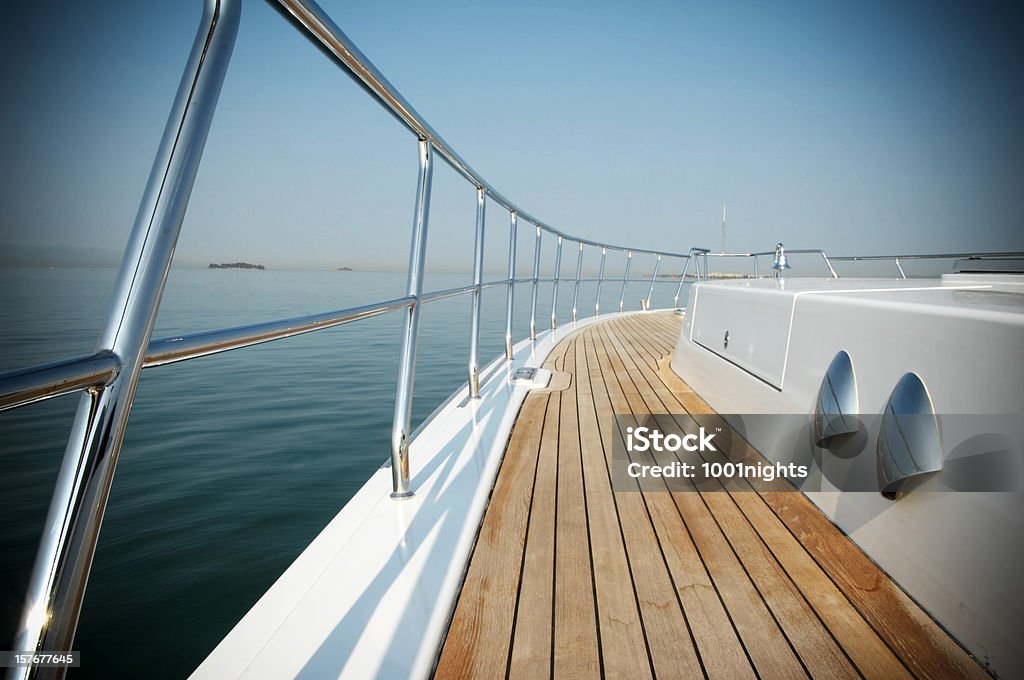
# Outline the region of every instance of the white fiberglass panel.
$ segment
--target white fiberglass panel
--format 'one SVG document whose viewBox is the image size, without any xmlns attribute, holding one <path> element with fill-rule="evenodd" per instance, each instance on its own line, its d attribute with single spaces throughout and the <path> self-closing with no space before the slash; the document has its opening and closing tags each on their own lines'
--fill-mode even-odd
<svg viewBox="0 0 1024 680">
<path fill-rule="evenodd" d="M 912 371 L 924 382 L 937 414 L 983 414 L 1020 414 L 1024 404 L 1024 294 L 1023 277 L 961 275 L 928 280 L 868 279 L 765 279 L 747 282 L 706 282 L 693 287 L 690 302 L 699 312 L 710 290 L 720 287 L 749 292 L 751 300 L 761 299 L 759 288 L 783 291 L 794 299 L 783 390 L 776 388 L 682 334 L 673 356 L 672 369 L 719 414 L 807 414 L 809 427 L 821 381 L 837 352 L 847 352 L 855 368 L 860 414 L 879 414 L 902 375 Z M 1024 531 L 1024 496 L 1016 492 L 940 492 L 941 476 L 895 503 L 876 492 L 837 491 L 831 483 L 807 496 L 974 655 L 1002 677 L 1022 677 L 1024 666 L 1016 633 L 1024 610 L 1020 598 L 1006 596 L 1018 589 L 1018 568 L 1006 556 L 1006 545 L 1019 543 Z M 746 438 L 771 461 L 782 460 L 809 434 L 803 430 L 770 427 L 764 418 L 765 427 L 744 429 Z M 953 440 L 948 429 L 941 432 L 945 463 L 972 434 L 968 432 Z M 1015 433 L 1009 441 L 1021 441 Z"/>
<path fill-rule="evenodd" d="M 782 291 L 769 288 L 738 286 L 723 287 L 715 286 L 702 286 L 691 314 L 691 340 L 776 387 L 781 389 L 785 368 L 791 317 L 794 297 Z"/>
</svg>

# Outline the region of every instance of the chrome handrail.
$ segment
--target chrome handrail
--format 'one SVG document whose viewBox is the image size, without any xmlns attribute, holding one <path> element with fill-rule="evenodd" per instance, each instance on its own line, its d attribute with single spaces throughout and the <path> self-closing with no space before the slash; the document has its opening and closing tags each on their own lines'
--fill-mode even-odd
<svg viewBox="0 0 1024 680">
<path fill-rule="evenodd" d="M 520 220 L 531 223 L 556 236 L 586 245 L 624 252 L 631 250 L 635 253 L 659 254 L 683 258 L 684 254 L 615 245 L 573 236 L 558 230 L 527 212 L 505 197 L 492 186 L 464 160 L 451 147 L 397 90 L 313 0 L 278 0 L 279 4 L 289 13 L 294 21 L 308 32 L 308 37 L 335 57 L 346 68 L 346 72 L 416 136 L 430 141 L 436 153 L 468 181 L 484 191 L 490 198 L 510 212 L 515 212 Z"/>
<path fill-rule="evenodd" d="M 508 285 L 506 295 L 506 317 L 505 340 L 505 350 L 506 358 L 510 360 L 513 358 L 513 338 L 512 334 L 514 301 L 514 287 L 516 267 L 517 216 L 517 212 L 511 209 L 510 214 L 509 245 L 508 252 Z"/>
<path fill-rule="evenodd" d="M 662 256 L 658 254 L 656 261 L 654 271 L 652 275 L 651 282 L 648 294 L 643 303 L 643 309 L 650 309 L 650 303 L 654 290 L 662 260 Z M 620 305 L 620 311 L 622 311 L 621 304 Z"/>
<path fill-rule="evenodd" d="M 556 315 L 562 254 L 563 238 L 560 234 L 557 239 L 555 262 L 555 266 L 553 278 L 550 327 L 553 332 L 557 327 L 557 315 Z"/>
<path fill-rule="evenodd" d="M 415 298 L 405 297 L 352 308 L 273 321 L 167 337 L 150 341 L 143 362 L 143 369 L 170 364 L 324 329 L 383 314 L 415 303 Z M 96 388 L 109 384 L 121 369 L 121 363 L 112 352 L 105 350 L 86 356 L 73 358 L 11 372 L 0 375 L 0 411 L 17 407 L 91 388 Z M 421 300 L 427 302 L 463 292 L 463 290 L 438 292 Z"/>
<path fill-rule="evenodd" d="M 620 292 L 619 307 L 618 311 L 623 312 L 625 292 L 629 278 L 629 272 L 632 261 L 632 250 L 627 253 L 627 258 Z M 659 258 L 659 264 L 660 262 L 660 256 Z"/>
<path fill-rule="evenodd" d="M 14 646 L 19 651 L 70 649 L 123 435 L 141 370 L 316 331 L 398 310 L 406 310 L 392 429 L 393 498 L 411 497 L 408 460 L 413 386 L 420 311 L 424 303 L 469 293 L 473 294 L 468 369 L 469 396 L 479 397 L 479 341 L 481 292 L 486 287 L 507 286 L 505 354 L 512 358 L 515 284 L 531 283 L 530 338 L 536 340 L 538 283 L 553 282 L 551 329 L 555 329 L 562 246 L 566 240 L 579 244 L 573 306 L 574 322 L 581 276 L 583 251 L 586 246 L 602 249 L 595 313 L 599 308 L 607 252 L 612 251 L 689 259 L 694 255 L 619 246 L 569 235 L 531 216 L 494 189 L 446 143 L 312 0 L 279 0 L 280 6 L 368 92 L 416 136 L 419 146 L 419 167 L 406 296 L 331 312 L 150 340 L 178 236 L 238 28 L 241 0 L 205 0 L 203 17 L 148 182 L 118 276 L 112 309 L 94 353 L 0 375 L 0 411 L 84 389 L 72 428 L 29 586 L 25 608 Z M 470 182 L 478 194 L 472 285 L 424 293 L 423 284 L 433 159 L 436 154 Z M 509 274 L 503 281 L 483 281 L 484 215 L 488 198 L 510 213 Z M 519 220 L 535 225 L 536 238 L 532 277 L 516 279 L 516 233 Z M 558 245 L 554 278 L 540 277 L 541 243 L 544 231 L 556 236 Z M 11 669 L 11 678 L 63 674 L 33 666 Z"/>
<path fill-rule="evenodd" d="M 906 279 L 906 274 L 902 266 L 903 261 L 910 260 L 969 259 L 980 260 L 998 258 L 1004 258 L 1015 259 L 1024 258 L 1024 252 L 1009 251 L 1005 252 L 980 252 L 976 253 L 966 252 L 957 253 L 877 255 L 839 256 L 829 256 L 823 249 L 786 249 L 786 254 L 816 254 L 821 256 L 829 271 L 832 278 L 840 278 L 833 266 L 833 262 L 842 261 L 893 261 L 901 278 Z M 727 258 L 749 258 L 753 261 L 754 277 L 758 277 L 758 257 L 775 255 L 774 251 L 762 251 L 758 252 L 705 252 L 703 257 Z"/>
<path fill-rule="evenodd" d="M 830 260 L 846 261 L 890 260 L 897 258 L 904 260 L 933 259 L 958 259 L 962 258 L 973 259 L 1012 258 L 1024 258 L 1024 252 L 1010 251 L 1006 252 L 970 252 L 927 254 L 892 254 L 861 256 L 831 256 Z"/>
<path fill-rule="evenodd" d="M 486 194 L 483 188 L 478 187 L 476 193 L 477 204 L 475 230 L 475 238 L 473 264 L 473 281 L 474 287 L 472 301 L 470 337 L 470 354 L 468 362 L 468 385 L 470 398 L 479 398 L 479 346 L 484 258 Z"/>
<path fill-rule="evenodd" d="M 699 265 L 700 259 L 703 259 L 705 266 L 705 277 L 708 273 L 707 264 L 707 256 L 709 249 L 703 248 L 691 247 L 687 256 L 683 271 L 680 275 L 678 284 L 674 298 L 673 306 L 678 308 L 678 303 L 681 292 L 689 267 L 691 261 L 695 262 L 695 270 L 696 280 L 700 282 L 700 272 Z M 695 256 L 701 256 L 701 257 L 694 261 Z"/>
<path fill-rule="evenodd" d="M 315 331 L 399 310 L 405 314 L 391 441 L 393 498 L 407 498 L 413 494 L 409 478 L 410 423 L 420 312 L 424 303 L 472 293 L 468 387 L 470 397 L 479 397 L 479 347 L 481 292 L 484 288 L 506 286 L 505 355 L 512 359 L 515 285 L 531 283 L 530 340 L 537 339 L 538 283 L 553 283 L 551 326 L 554 331 L 563 242 L 578 244 L 572 311 L 576 323 L 581 281 L 597 282 L 594 312 L 598 315 L 609 250 L 627 255 L 618 308 L 623 309 L 626 282 L 632 281 L 628 269 L 635 253 L 658 257 L 642 309 L 648 309 L 663 257 L 685 260 L 674 299 L 676 306 L 692 261 L 697 282 L 708 277 L 708 256 L 751 256 L 757 272 L 757 256 L 771 253 L 716 254 L 705 248 L 690 248 L 687 254 L 616 245 L 569 235 L 537 219 L 496 191 L 447 144 L 312 0 L 281 0 L 277 2 L 313 41 L 334 56 L 346 72 L 417 137 L 419 167 L 406 290 L 403 297 L 330 312 L 151 340 L 151 335 L 175 247 L 238 28 L 241 0 L 205 0 L 203 17 L 154 163 L 117 279 L 113 305 L 94 354 L 36 366 L 0 376 L 0 411 L 71 392 L 84 391 L 74 420 L 30 582 L 24 611 L 15 642 L 16 651 L 70 650 L 121 443 L 141 370 Z M 423 286 L 433 161 L 436 154 L 475 187 L 477 206 L 472 285 L 424 293 Z M 484 216 L 489 198 L 510 215 L 508 277 L 498 281 L 483 281 Z M 516 279 L 516 239 L 519 220 L 533 225 L 536 231 L 532 277 Z M 558 238 L 554 277 L 539 276 L 543 231 Z M 582 277 L 584 248 L 600 248 L 600 268 L 596 278 Z M 36 666 L 12 669 L 9 677 L 20 679 L 49 672 Z M 795 251 L 820 253 L 835 277 L 829 257 L 821 250 Z"/>
<path fill-rule="evenodd" d="M 706 252 L 704 257 L 729 258 L 751 258 L 753 261 L 755 278 L 757 275 L 758 262 L 757 258 L 761 256 L 775 256 L 775 250 L 770 251 L 750 252 L 733 252 L 729 253 L 721 252 Z M 830 258 L 824 250 L 820 249 L 787 249 L 785 251 L 789 254 L 816 254 L 821 256 L 830 273 L 832 278 L 840 278 L 831 264 L 831 259 L 838 259 L 836 258 Z"/>
<path fill-rule="evenodd" d="M 47 399 L 109 384 L 121 369 L 121 363 L 115 355 L 108 351 L 100 351 L 91 355 L 71 358 L 7 373 L 0 377 L 0 411 L 26 405 Z"/>
<path fill-rule="evenodd" d="M 534 256 L 533 263 L 533 271 L 531 287 L 531 295 L 530 318 L 529 335 L 531 340 L 536 340 L 537 336 L 536 319 L 540 273 L 540 267 L 542 247 L 542 238 L 543 230 L 538 224 L 536 227 Z"/>
<path fill-rule="evenodd" d="M 1024 252 L 986 252 L 982 253 L 956 253 L 922 254 L 881 255 L 865 256 L 835 256 L 830 259 L 837 261 L 893 261 L 901 278 L 906 279 L 906 274 L 902 266 L 902 261 L 909 260 L 959 259 L 964 258 L 972 260 L 981 260 L 997 258 L 1006 258 L 1015 259 L 1024 258 Z"/>
<path fill-rule="evenodd" d="M 392 466 L 393 484 L 392 499 L 409 498 L 414 494 L 409 485 L 409 469 L 408 452 L 411 430 L 411 410 L 417 343 L 421 305 L 413 304 L 406 311 L 392 430 Z M 432 184 L 432 142 L 428 139 L 419 138 L 419 169 L 417 185 L 413 231 L 408 270 L 407 295 L 417 300 L 422 294 L 430 197 Z"/>
<path fill-rule="evenodd" d="M 329 328 L 380 315 L 395 310 L 412 306 L 416 299 L 408 296 L 379 303 L 349 308 L 336 311 L 183 335 L 171 336 L 151 341 L 145 357 L 143 368 L 155 367 L 215 354 Z"/>
<path fill-rule="evenodd" d="M 240 16 L 240 4 L 235 0 L 206 0 L 202 17 L 142 199 L 115 284 L 113 303 L 98 342 L 97 354 L 109 353 L 119 367 L 107 382 L 89 385 L 81 398 L 64 455 L 28 587 L 25 606 L 14 640 L 15 651 L 72 650 L 74 634 L 118 455 L 176 243 L 235 40 Z M 63 674 L 62 670 L 27 666 L 10 668 L 9 678 Z"/>
</svg>

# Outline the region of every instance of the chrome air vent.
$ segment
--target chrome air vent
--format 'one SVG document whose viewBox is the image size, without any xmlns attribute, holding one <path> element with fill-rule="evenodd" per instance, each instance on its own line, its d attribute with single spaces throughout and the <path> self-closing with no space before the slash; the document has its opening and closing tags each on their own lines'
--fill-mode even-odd
<svg viewBox="0 0 1024 680">
<path fill-rule="evenodd" d="M 884 409 L 877 444 L 877 472 L 880 491 L 888 499 L 894 500 L 907 494 L 910 490 L 941 470 L 943 466 L 941 446 L 937 422 L 932 403 L 924 384 L 916 373 L 905 373 L 894 388 Z"/>
<path fill-rule="evenodd" d="M 830 440 L 837 435 L 857 433 L 859 424 L 856 415 L 859 411 L 857 386 L 852 362 L 847 352 L 840 350 L 832 360 L 825 373 L 818 391 L 813 424 L 815 445 L 824 448 L 828 446 Z"/>
</svg>

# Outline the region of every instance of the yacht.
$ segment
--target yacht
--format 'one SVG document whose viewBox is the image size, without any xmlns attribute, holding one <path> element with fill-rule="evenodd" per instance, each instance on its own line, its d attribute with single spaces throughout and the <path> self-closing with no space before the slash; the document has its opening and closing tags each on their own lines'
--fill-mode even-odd
<svg viewBox="0 0 1024 680">
<path fill-rule="evenodd" d="M 238 0 L 208 0 L 118 276 L 109 316 L 94 353 L 0 375 L 0 408 L 12 408 L 69 393 L 82 393 L 38 552 L 15 645 L 36 659 L 10 668 L 9 678 L 63 677 L 65 666 L 44 663 L 44 654 L 70 651 L 121 443 L 141 371 L 389 314 L 404 318 L 390 456 L 193 672 L 191 678 L 705 678 L 1009 678 L 1024 675 L 1019 639 L 1024 610 L 1016 578 L 1024 528 L 1021 442 L 1024 438 L 1024 253 L 954 253 L 879 255 L 891 276 L 858 277 L 857 259 L 767 242 L 765 252 L 715 253 L 707 248 L 652 250 L 594 240 L 559 230 L 504 196 L 457 154 L 313 0 L 279 0 L 288 18 L 416 138 L 419 166 L 405 296 L 353 308 L 162 338 L 151 337 L 157 310 L 238 27 Z M 410 416 L 421 309 L 455 295 L 472 299 L 465 383 L 413 431 Z M 447 290 L 423 290 L 433 166 L 440 161 L 457 171 L 477 200 L 472 284 Z M 486 363 L 479 353 L 481 291 L 505 291 L 505 353 Z M 485 214 L 507 215 L 507 232 L 486 236 L 509 240 L 507 276 L 487 281 L 482 270 Z M 584 253 L 600 253 L 597 300 L 580 296 Z M 907 278 L 905 265 L 922 258 L 942 262 L 950 271 L 934 278 Z M 522 229 L 534 238 L 533 271 L 517 272 L 515 247 Z M 512 337 L 515 296 L 530 296 L 530 333 Z M 655 284 L 676 283 L 673 304 L 661 310 L 651 303 Z M 541 276 L 541 244 L 558 248 L 553 276 Z M 641 254 L 656 262 L 653 272 L 631 277 L 628 263 Z M 638 302 L 625 300 L 626 285 L 643 280 L 650 291 Z M 622 277 L 605 273 L 608 253 L 626 256 Z M 617 308 L 601 309 L 601 287 L 620 289 Z M 816 258 L 818 267 L 800 273 L 789 260 L 796 254 Z M 725 259 L 744 268 L 743 276 L 715 277 Z M 557 318 L 558 295 L 573 297 L 571 318 Z M 539 299 L 541 283 L 551 284 L 553 300 Z"/>
</svg>

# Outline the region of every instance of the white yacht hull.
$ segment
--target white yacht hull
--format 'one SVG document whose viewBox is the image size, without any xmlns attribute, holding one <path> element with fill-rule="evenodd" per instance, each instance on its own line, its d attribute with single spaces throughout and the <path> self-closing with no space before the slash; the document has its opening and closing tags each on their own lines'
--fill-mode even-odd
<svg viewBox="0 0 1024 680">
<path fill-rule="evenodd" d="M 1024 290 L 1017 277 L 947 276 L 941 281 L 776 279 L 695 284 L 690 293 L 687 314 L 671 366 L 713 409 L 729 418 L 770 461 L 784 461 L 806 443 L 824 373 L 839 350 L 847 352 L 853 364 L 860 414 L 881 414 L 896 383 L 904 373 L 915 372 L 925 384 L 936 414 L 979 414 L 977 428 L 992 424 L 984 414 L 1017 414 L 1017 418 L 999 418 L 998 423 L 1011 431 L 1000 432 L 1019 462 L 1024 431 L 1020 417 L 1024 396 Z M 985 665 L 1002 677 L 1024 676 L 1019 644 L 1020 621 L 1024 618 L 1024 600 L 1019 595 L 1019 546 L 1024 538 L 1024 494 L 1009 492 L 965 492 L 946 489 L 941 472 L 896 502 L 875 491 L 839 491 L 826 477 L 809 498 Z M 984 433 L 965 431 L 943 430 L 942 450 L 945 458 L 968 438 Z M 751 414 L 802 414 L 807 428 L 773 427 L 771 417 L 742 417 Z M 875 442 L 868 442 L 863 463 L 874 470 Z M 957 415 L 959 424 L 975 422 Z"/>
</svg>

